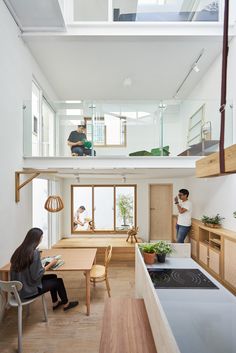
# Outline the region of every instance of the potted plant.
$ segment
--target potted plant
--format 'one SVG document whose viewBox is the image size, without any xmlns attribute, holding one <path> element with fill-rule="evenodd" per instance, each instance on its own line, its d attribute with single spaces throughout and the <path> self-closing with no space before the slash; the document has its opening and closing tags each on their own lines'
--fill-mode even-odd
<svg viewBox="0 0 236 353">
<path fill-rule="evenodd" d="M 155 251 L 157 255 L 157 258 L 158 262 L 163 263 L 165 262 L 166 256 L 166 255 L 171 253 L 173 252 L 173 248 L 172 248 L 171 244 L 170 244 L 165 241 L 158 241 L 155 245 Z"/>
<path fill-rule="evenodd" d="M 123 224 L 121 226 L 125 228 L 129 227 L 129 224 L 127 224 L 127 220 L 129 220 L 129 222 L 132 218 L 133 208 L 133 199 L 131 195 L 120 195 L 117 200 L 117 203 L 119 215 L 122 219 L 123 220 Z"/>
<path fill-rule="evenodd" d="M 234 218 L 236 218 L 236 211 L 234 211 L 233 214 Z"/>
<path fill-rule="evenodd" d="M 213 217 L 209 217 L 205 215 L 202 216 L 201 221 L 204 225 L 209 227 L 216 228 L 220 228 L 223 220 L 224 218 L 225 217 L 221 217 L 218 213 L 217 215 Z"/>
<path fill-rule="evenodd" d="M 143 244 L 139 244 L 139 248 L 141 249 L 143 253 L 144 261 L 147 264 L 153 264 L 155 261 L 156 255 L 155 248 L 156 244 L 154 243 L 145 243 Z"/>
</svg>

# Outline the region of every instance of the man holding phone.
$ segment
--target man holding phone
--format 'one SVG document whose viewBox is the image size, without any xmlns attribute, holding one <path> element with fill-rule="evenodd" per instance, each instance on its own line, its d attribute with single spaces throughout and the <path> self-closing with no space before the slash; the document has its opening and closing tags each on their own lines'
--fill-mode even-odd
<svg viewBox="0 0 236 353">
<path fill-rule="evenodd" d="M 176 227 L 177 234 L 176 232 L 177 243 L 184 243 L 184 241 L 191 228 L 192 208 L 192 203 L 188 200 L 189 192 L 187 189 L 180 189 L 179 192 L 178 196 L 174 197 L 174 201 L 178 209 L 178 217 Z"/>
</svg>

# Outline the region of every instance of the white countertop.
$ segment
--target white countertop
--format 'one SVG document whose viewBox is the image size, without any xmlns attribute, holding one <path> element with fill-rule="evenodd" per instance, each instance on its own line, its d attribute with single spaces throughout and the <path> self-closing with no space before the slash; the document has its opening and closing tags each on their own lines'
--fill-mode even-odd
<svg viewBox="0 0 236 353">
<path fill-rule="evenodd" d="M 189 258 L 168 258 L 164 264 L 157 263 L 146 267 L 151 268 L 198 268 L 213 282 L 217 285 L 218 289 L 156 289 L 156 292 L 163 308 L 172 331 L 181 352 L 182 353 L 236 353 L 236 297 L 226 289 L 206 271 L 194 261 Z"/>
</svg>

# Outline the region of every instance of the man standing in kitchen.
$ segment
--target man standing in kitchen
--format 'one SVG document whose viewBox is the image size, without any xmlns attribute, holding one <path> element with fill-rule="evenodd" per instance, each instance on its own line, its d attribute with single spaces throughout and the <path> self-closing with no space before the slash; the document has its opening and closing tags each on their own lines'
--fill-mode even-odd
<svg viewBox="0 0 236 353">
<path fill-rule="evenodd" d="M 176 238 L 178 243 L 184 243 L 184 241 L 191 228 L 192 208 L 192 203 L 188 200 L 189 192 L 187 189 L 180 189 L 179 192 L 178 196 L 174 197 L 174 201 L 178 209 L 178 217 L 176 227 Z"/>
</svg>

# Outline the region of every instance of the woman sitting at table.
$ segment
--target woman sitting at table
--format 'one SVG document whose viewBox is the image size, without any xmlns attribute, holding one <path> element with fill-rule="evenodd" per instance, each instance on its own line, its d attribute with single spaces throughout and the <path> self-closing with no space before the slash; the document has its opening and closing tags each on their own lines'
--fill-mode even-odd
<svg viewBox="0 0 236 353">
<path fill-rule="evenodd" d="M 11 258 L 11 266 L 10 270 L 11 280 L 20 281 L 23 285 L 23 286 L 19 293 L 21 299 L 29 299 L 37 297 L 46 292 L 50 291 L 54 310 L 63 305 L 65 311 L 78 305 L 78 301 L 69 302 L 63 280 L 62 278 L 58 278 L 55 274 L 44 275 L 45 271 L 49 270 L 58 260 L 54 259 L 44 267 L 42 265 L 39 251 L 36 249 L 42 240 L 43 232 L 40 228 L 31 228 L 28 232 L 22 244 L 16 249 Z M 59 295 L 60 301 L 58 299 Z"/>
</svg>

